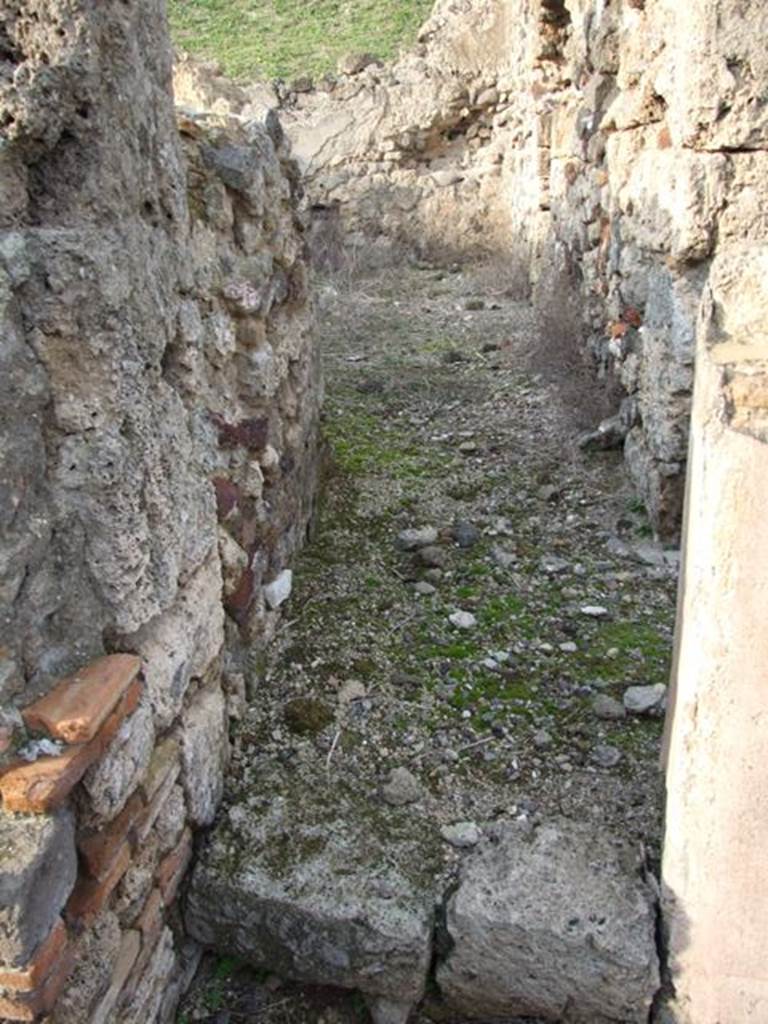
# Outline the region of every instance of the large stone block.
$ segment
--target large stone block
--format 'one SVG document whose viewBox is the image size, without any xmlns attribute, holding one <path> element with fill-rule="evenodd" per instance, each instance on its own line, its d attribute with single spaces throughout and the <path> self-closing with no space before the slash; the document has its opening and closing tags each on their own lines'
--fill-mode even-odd
<svg viewBox="0 0 768 1024">
<path fill-rule="evenodd" d="M 362 795 L 323 791 L 322 784 L 307 791 L 301 784 L 283 794 L 274 792 L 255 802 L 246 796 L 218 826 L 194 870 L 185 916 L 190 934 L 205 945 L 242 957 L 251 963 L 304 982 L 335 985 L 403 1004 L 414 1004 L 423 994 L 431 957 L 433 908 L 432 873 L 436 855 L 426 847 L 417 824 L 407 811 L 374 806 Z"/>
<path fill-rule="evenodd" d="M 229 756 L 228 719 L 224 694 L 219 686 L 200 693 L 185 713 L 181 731 L 182 777 L 190 819 L 195 825 L 202 826 L 211 824 L 223 792 L 225 771 Z"/>
<path fill-rule="evenodd" d="M 447 930 L 453 947 L 436 975 L 449 1009 L 476 1020 L 507 1020 L 518 1016 L 578 1024 L 645 1024 L 659 981 L 655 936 L 656 910 L 653 890 L 642 878 L 629 850 L 608 836 L 567 820 L 533 830 L 527 825 L 505 826 L 465 862 L 458 889 L 447 904 Z"/>
<path fill-rule="evenodd" d="M 9 966 L 20 967 L 27 962 L 39 944 L 50 932 L 74 886 L 77 870 L 73 816 L 67 809 L 52 816 L 20 816 L 0 815 L 0 959 Z"/>
<path fill-rule="evenodd" d="M 224 641 L 221 572 L 218 552 L 214 550 L 200 569 L 191 577 L 171 607 L 132 635 L 122 638 L 123 645 L 141 655 L 146 667 L 147 688 L 158 729 L 168 728 L 180 711 L 190 680 L 201 676 L 220 651 Z"/>
<path fill-rule="evenodd" d="M 85 774 L 83 784 L 90 800 L 93 811 L 100 817 L 110 820 L 120 812 L 148 766 L 153 751 L 155 735 L 151 706 L 146 702 L 141 704 L 133 715 L 125 721 L 102 759 L 92 766 Z"/>
</svg>

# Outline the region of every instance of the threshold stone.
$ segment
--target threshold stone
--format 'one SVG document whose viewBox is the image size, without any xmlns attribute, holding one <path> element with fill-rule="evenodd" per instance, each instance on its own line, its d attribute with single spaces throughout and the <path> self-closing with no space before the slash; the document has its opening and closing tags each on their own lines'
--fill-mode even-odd
<svg viewBox="0 0 768 1024">
<path fill-rule="evenodd" d="M 473 1020 L 506 1020 L 521 1016 L 578 1024 L 647 1024 L 650 1005 L 660 983 L 655 939 L 655 893 L 641 875 L 630 848 L 594 828 L 563 820 L 534 829 L 524 822 L 498 826 L 493 836 L 465 858 L 458 888 L 448 902 L 446 924 L 452 946 L 447 958 L 438 968 L 437 979 L 448 1009 Z"/>
</svg>

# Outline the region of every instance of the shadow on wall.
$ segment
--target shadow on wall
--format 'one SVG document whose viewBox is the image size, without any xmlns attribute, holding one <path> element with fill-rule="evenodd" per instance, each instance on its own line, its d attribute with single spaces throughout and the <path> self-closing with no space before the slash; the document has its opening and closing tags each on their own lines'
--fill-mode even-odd
<svg viewBox="0 0 768 1024">
<path fill-rule="evenodd" d="M 661 972 L 661 985 L 654 999 L 649 1018 L 649 1024 L 689 1024 L 689 1019 L 684 1010 L 677 1002 L 674 981 L 674 959 L 689 946 L 690 924 L 686 914 L 673 891 L 662 884 L 657 920 L 656 942 Z M 671 933 L 674 920 L 674 950 Z"/>
<path fill-rule="evenodd" d="M 577 266 L 567 258 L 547 262 L 535 286 L 533 296 L 538 328 L 538 346 L 532 350 L 530 368 L 556 384 L 575 428 L 579 430 L 594 428 L 597 423 L 615 414 L 625 394 L 618 380 L 610 376 L 599 377 L 595 364 L 586 344 L 587 331 L 584 319 L 581 273 Z"/>
</svg>

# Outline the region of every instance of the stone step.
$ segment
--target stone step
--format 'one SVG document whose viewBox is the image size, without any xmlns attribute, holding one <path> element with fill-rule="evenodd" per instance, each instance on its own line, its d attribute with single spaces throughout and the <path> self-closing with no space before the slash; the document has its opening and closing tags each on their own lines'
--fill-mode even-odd
<svg viewBox="0 0 768 1024">
<path fill-rule="evenodd" d="M 471 1019 L 504 1020 L 519 1016 L 581 1024 L 647 1024 L 650 1007 L 660 983 L 655 939 L 656 905 L 654 888 L 644 879 L 636 849 L 590 827 L 563 820 L 533 829 L 526 821 L 499 827 L 464 863 L 458 888 L 450 898 L 446 909 L 446 924 L 451 952 L 437 969 L 437 981 L 447 1005 Z"/>
<path fill-rule="evenodd" d="M 351 792 L 324 787 L 321 781 L 315 788 L 288 784 L 270 798 L 260 797 L 234 805 L 215 829 L 194 870 L 187 899 L 185 917 L 190 934 L 205 945 L 296 981 L 358 990 L 365 998 L 377 1024 L 401 1024 L 424 994 L 431 959 L 434 924 L 434 876 L 439 854 L 439 837 L 424 838 L 417 818 L 404 809 L 383 806 Z"/>
<path fill-rule="evenodd" d="M 581 1024 L 641 1024 L 660 984 L 655 940 L 656 894 L 643 874 L 637 850 L 591 827 L 563 820 L 534 828 L 529 822 L 490 823 L 480 844 L 465 856 L 458 883 L 448 887 L 444 873 L 440 834 L 433 822 L 414 808 L 395 808 L 319 779 L 316 784 L 282 782 L 272 797 L 241 795 L 216 825 L 194 869 L 184 914 L 189 932 L 205 946 L 291 980 L 358 990 L 365 998 L 376 1024 L 403 1024 L 427 989 L 434 948 L 438 951 L 436 977 L 445 1013 L 468 1020 L 510 1020 L 522 1017 Z M 264 780 L 253 790 L 260 794 L 270 791 Z"/>
</svg>

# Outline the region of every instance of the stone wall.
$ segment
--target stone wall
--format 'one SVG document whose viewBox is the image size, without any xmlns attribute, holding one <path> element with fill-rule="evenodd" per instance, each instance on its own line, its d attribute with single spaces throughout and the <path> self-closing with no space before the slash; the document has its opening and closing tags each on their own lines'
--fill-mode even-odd
<svg viewBox="0 0 768 1024">
<path fill-rule="evenodd" d="M 19 0 L 3 4 L 0 50 L 0 688 L 2 910 L 0 914 L 0 1016 L 25 1021 L 51 1009 L 55 1024 L 168 1020 L 196 955 L 177 929 L 172 905 L 198 829 L 211 823 L 222 787 L 229 717 L 238 715 L 257 646 L 269 637 L 290 584 L 289 558 L 305 534 L 315 492 L 318 371 L 310 334 L 304 224 L 297 213 L 300 185 L 278 124 L 244 126 L 221 118 L 177 118 L 171 96 L 171 54 L 161 0 L 132 4 Z"/>
<path fill-rule="evenodd" d="M 704 0 L 683 5 L 667 0 L 625 0 L 609 3 L 590 0 L 553 1 L 532 6 L 530 17 L 539 18 L 516 122 L 516 155 L 504 165 L 504 187 L 513 214 L 514 234 L 530 250 L 539 308 L 552 308 L 552 295 L 575 293 L 582 307 L 587 346 L 602 376 L 619 380 L 626 396 L 613 438 L 623 441 L 628 467 L 650 513 L 654 528 L 664 537 L 675 537 L 680 529 L 691 402 L 696 324 L 714 258 L 732 246 L 766 237 L 765 195 L 766 86 L 768 68 L 758 42 L 768 27 L 767 13 L 759 4 Z M 527 192 L 519 187 L 521 178 L 534 184 Z"/>
<path fill-rule="evenodd" d="M 405 246 L 422 254 L 500 256 L 500 286 L 529 279 L 542 324 L 542 345 L 557 353 L 580 349 L 616 398 L 617 418 L 589 443 L 624 447 L 628 466 L 658 535 L 672 540 L 679 535 L 687 454 L 696 316 L 712 260 L 723 246 L 765 235 L 766 62 L 758 41 L 765 38 L 768 15 L 760 4 L 723 0 L 491 0 L 438 0 L 413 52 L 387 68 L 366 61 L 346 62 L 342 73 L 296 87 L 231 89 L 210 70 L 181 63 L 178 74 L 187 103 L 216 100 L 225 109 L 250 116 L 278 106 L 302 167 L 316 216 L 316 251 L 330 266 L 361 264 Z"/>
</svg>

